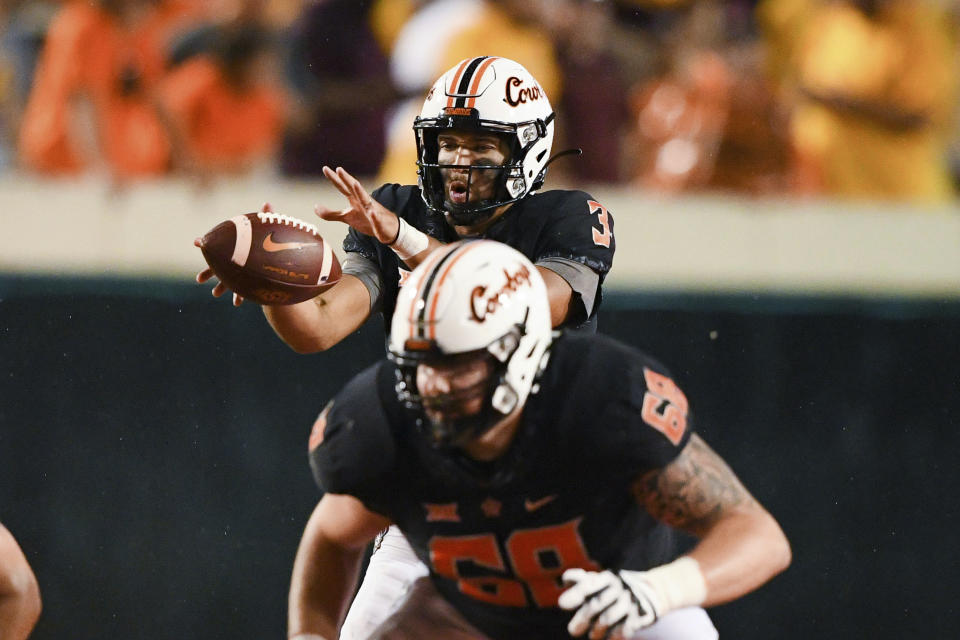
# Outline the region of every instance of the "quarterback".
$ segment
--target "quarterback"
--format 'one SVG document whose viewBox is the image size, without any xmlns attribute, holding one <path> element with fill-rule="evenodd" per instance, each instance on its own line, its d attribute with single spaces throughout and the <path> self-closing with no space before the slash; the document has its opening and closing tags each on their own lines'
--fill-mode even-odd
<svg viewBox="0 0 960 640">
<path fill-rule="evenodd" d="M 429 572 L 415 581 L 370 638 L 512 638 L 696 638 L 715 631 L 701 608 L 733 600 L 762 585 L 790 564 L 790 546 L 776 521 L 750 494 L 721 458 L 695 433 L 688 400 L 667 369 L 646 354 L 598 334 L 552 333 L 546 284 L 528 258 L 501 243 L 481 240 L 455 243 L 430 254 L 400 291 L 391 327 L 388 358 L 359 374 L 323 409 L 310 436 L 310 464 L 323 495 L 307 525 L 295 561 L 290 592 L 289 629 L 291 638 L 334 639 L 346 608 L 364 545 L 386 525 L 397 524 Z M 678 558 L 665 555 L 657 540 L 671 526 L 699 539 L 690 552 Z M 642 566 L 627 566 L 628 558 L 643 558 Z"/>
<path fill-rule="evenodd" d="M 465 237 L 486 237 L 517 247 L 534 262 L 547 283 L 554 325 L 594 327 L 604 278 L 611 267 L 615 246 L 612 214 L 600 203 L 583 191 L 542 190 L 550 160 L 556 117 L 539 83 L 520 64 L 504 58 L 485 56 L 465 60 L 443 74 L 432 87 L 413 126 L 418 148 L 418 185 L 386 184 L 369 195 L 359 181 L 342 168 L 324 168 L 324 174 L 346 198 L 347 206 L 339 211 L 318 205 L 315 212 L 324 219 L 342 221 L 350 226 L 345 242 L 344 276 L 337 285 L 315 299 L 293 306 L 263 306 L 264 314 L 279 336 L 297 352 L 310 353 L 325 350 L 356 330 L 373 312 L 383 312 L 388 329 L 397 293 L 408 274 L 432 249 Z M 196 276 L 201 283 L 214 276 L 207 268 Z M 228 291 L 222 283 L 217 283 L 212 292 L 217 297 Z M 243 301 L 234 294 L 235 305 Z"/>
</svg>

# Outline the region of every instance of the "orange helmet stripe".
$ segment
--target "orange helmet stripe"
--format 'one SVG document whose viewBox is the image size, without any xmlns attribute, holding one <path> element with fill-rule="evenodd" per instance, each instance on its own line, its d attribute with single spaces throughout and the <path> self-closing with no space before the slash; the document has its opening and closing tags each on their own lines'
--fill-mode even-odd
<svg viewBox="0 0 960 640">
<path fill-rule="evenodd" d="M 456 97 L 457 89 L 456 89 L 460 82 L 461 76 L 464 70 L 473 59 L 471 58 L 467 58 L 462 61 L 459 66 L 449 87 L 445 88 L 448 94 L 447 108 L 453 107 Z"/>
<path fill-rule="evenodd" d="M 500 58 L 496 57 L 490 57 L 484 61 L 474 74 L 469 92 L 472 97 L 467 100 L 466 107 L 469 108 L 474 108 L 476 101 L 476 94 L 481 80 L 488 67 L 496 60 Z"/>
<path fill-rule="evenodd" d="M 453 257 L 447 264 L 443 266 L 443 271 L 438 278 L 437 283 L 433 288 L 432 297 L 430 304 L 429 316 L 427 320 L 427 324 L 430 332 L 429 339 L 434 341 L 436 327 L 435 322 L 435 318 L 438 302 L 443 286 L 444 281 L 454 264 L 461 258 L 473 249 L 484 244 L 483 242 L 469 242 L 460 247 L 459 254 Z"/>
<path fill-rule="evenodd" d="M 437 250 L 427 258 L 427 262 L 423 276 L 417 284 L 417 290 L 412 300 L 408 315 L 410 330 L 409 337 L 415 337 L 416 319 L 416 315 L 418 304 L 424 292 L 425 287 L 430 279 L 429 274 L 434 268 L 437 263 L 451 251 L 456 247 L 449 250 Z"/>
</svg>

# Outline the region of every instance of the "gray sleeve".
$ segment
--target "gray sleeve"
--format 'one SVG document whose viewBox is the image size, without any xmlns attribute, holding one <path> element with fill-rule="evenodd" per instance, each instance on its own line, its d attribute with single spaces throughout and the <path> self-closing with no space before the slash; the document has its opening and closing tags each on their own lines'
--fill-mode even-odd
<svg viewBox="0 0 960 640">
<path fill-rule="evenodd" d="M 348 252 L 342 262 L 342 273 L 351 275 L 361 280 L 368 290 L 370 298 L 370 311 L 373 315 L 380 309 L 382 302 L 382 290 L 383 282 L 381 272 L 376 262 L 356 252 Z"/>
<path fill-rule="evenodd" d="M 541 266 L 554 272 L 566 281 L 573 290 L 574 296 L 579 298 L 583 305 L 587 318 L 591 316 L 596 299 L 599 282 L 599 274 L 588 266 L 572 260 L 558 257 L 547 257 L 536 262 L 536 266 Z"/>
</svg>

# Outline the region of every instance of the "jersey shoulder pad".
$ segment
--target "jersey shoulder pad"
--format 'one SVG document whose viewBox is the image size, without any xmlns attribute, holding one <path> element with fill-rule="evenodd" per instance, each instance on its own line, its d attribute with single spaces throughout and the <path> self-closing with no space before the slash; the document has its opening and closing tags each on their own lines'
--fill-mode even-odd
<svg viewBox="0 0 960 640">
<path fill-rule="evenodd" d="M 576 190 L 557 190 L 541 191 L 531 198 L 531 202 L 538 211 L 538 215 L 547 215 L 552 218 L 557 219 L 566 217 L 583 215 L 588 209 L 603 206 L 590 194 L 584 191 Z"/>
<path fill-rule="evenodd" d="M 558 257 L 573 260 L 589 266 L 603 276 L 611 269 L 616 246 L 614 234 L 614 223 L 612 214 L 589 194 L 582 191 L 551 190 L 532 197 L 529 202 L 530 214 L 541 217 L 545 220 L 541 244 L 538 248 L 536 258 Z"/>
<path fill-rule="evenodd" d="M 355 376 L 325 407 L 318 418 L 310 438 L 310 465 L 319 488 L 324 492 L 348 494 L 365 500 L 379 489 L 381 481 L 392 470 L 396 455 L 396 446 L 379 390 L 381 373 L 387 361 L 381 361 Z"/>
<path fill-rule="evenodd" d="M 674 382 L 671 373 L 652 357 L 630 346 L 606 336 L 569 333 L 557 341 L 557 376 L 578 382 L 566 394 L 573 406 L 564 409 L 564 415 L 581 416 L 579 420 L 570 424 L 572 440 L 598 453 L 600 459 L 636 471 L 662 467 L 679 454 L 692 433 L 693 422 L 688 401 L 684 393 Z"/>
</svg>

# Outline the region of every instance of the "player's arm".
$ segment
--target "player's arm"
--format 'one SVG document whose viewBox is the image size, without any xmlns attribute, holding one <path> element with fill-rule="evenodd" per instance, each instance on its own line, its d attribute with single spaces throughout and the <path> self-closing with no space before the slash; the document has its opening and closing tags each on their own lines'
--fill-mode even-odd
<svg viewBox="0 0 960 640">
<path fill-rule="evenodd" d="M 615 249 L 612 214 L 586 194 L 568 196 L 549 211 L 550 221 L 541 232 L 537 248 L 538 256 L 534 261 L 544 279 L 549 295 L 552 323 L 554 327 L 566 324 L 573 326 L 581 325 L 591 317 L 600 301 L 600 290 L 603 277 L 610 269 Z"/>
<path fill-rule="evenodd" d="M 298 353 L 312 353 L 328 349 L 358 329 L 370 316 L 370 295 L 366 286 L 358 277 L 345 273 L 334 286 L 312 299 L 293 305 L 263 305 L 263 312 L 271 327 L 285 343 Z"/>
<path fill-rule="evenodd" d="M 344 273 L 337 284 L 313 299 L 292 305 L 262 305 L 263 311 L 270 325 L 281 339 L 297 353 L 313 353 L 330 348 L 355 331 L 367 320 L 371 312 L 370 291 L 358 277 Z M 203 283 L 215 277 L 213 270 L 209 267 L 200 271 L 195 278 L 198 283 Z M 212 290 L 213 297 L 219 297 L 230 291 L 223 282 L 217 282 Z M 233 292 L 233 306 L 240 306 L 245 299 Z M 262 205 L 260 212 L 268 213 L 274 211 L 268 201 Z M 201 247 L 201 238 L 194 239 L 194 246 Z"/>
<path fill-rule="evenodd" d="M 28 637 L 40 615 L 41 609 L 41 598 L 37 581 L 22 551 L 16 541 L 7 529 L 0 525 L 0 638 L 12 640 L 22 640 Z"/>
<path fill-rule="evenodd" d="M 694 433 L 680 455 L 664 468 L 647 473 L 635 484 L 635 494 L 639 502 L 655 517 L 664 522 L 699 538 L 699 543 L 687 555 L 696 561 L 702 574 L 706 589 L 703 606 L 709 607 L 733 600 L 757 588 L 785 569 L 791 563 L 791 549 L 786 537 L 774 518 L 747 490 L 722 458 Z"/>
<path fill-rule="evenodd" d="M 370 511 L 357 499 L 346 495 L 326 494 L 319 502 L 307 524 L 299 545 L 293 568 L 288 605 L 288 634 L 291 639 L 302 634 L 315 634 L 327 640 L 334 640 L 356 584 L 363 552 L 367 543 L 390 524 L 389 519 Z"/>
<path fill-rule="evenodd" d="M 312 353 L 328 349 L 359 328 L 370 316 L 370 295 L 368 289 L 358 277 L 344 273 L 337 284 L 315 298 L 293 305 L 262 305 L 264 314 L 277 335 L 297 353 Z M 215 276 L 211 268 L 207 268 L 196 274 L 197 283 L 203 283 Z M 212 290 L 213 296 L 219 297 L 230 291 L 224 283 L 218 281 Z M 233 292 L 233 306 L 242 305 L 244 298 Z M 196 239 L 194 244 L 200 247 L 200 239 Z"/>
<path fill-rule="evenodd" d="M 543 277 L 547 290 L 549 300 L 552 326 L 555 328 L 565 323 L 569 315 L 573 296 L 573 289 L 568 282 L 554 271 L 545 267 L 537 266 L 538 270 Z"/>
<path fill-rule="evenodd" d="M 721 458 L 694 433 L 676 459 L 663 468 L 645 474 L 634 485 L 635 497 L 655 518 L 699 538 L 698 544 L 687 554 L 670 563 L 644 571 L 588 571 L 570 568 L 562 575 L 569 587 L 560 597 L 559 606 L 575 611 L 568 624 L 570 635 L 595 637 L 615 630 L 624 637 L 629 637 L 670 611 L 691 606 L 714 606 L 737 598 L 759 587 L 788 566 L 792 558 L 789 543 L 776 521 L 748 492 Z"/>
<path fill-rule="evenodd" d="M 359 232 L 372 237 L 382 244 L 392 248 L 411 270 L 415 268 L 434 250 L 441 247 L 444 243 L 410 226 L 393 212 L 382 205 L 367 192 L 358 180 L 341 167 L 333 170 L 325 166 L 323 170 L 325 177 L 347 198 L 348 206 L 340 210 L 334 210 L 318 205 L 315 209 L 315 213 L 324 220 L 343 222 Z"/>
</svg>

